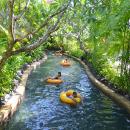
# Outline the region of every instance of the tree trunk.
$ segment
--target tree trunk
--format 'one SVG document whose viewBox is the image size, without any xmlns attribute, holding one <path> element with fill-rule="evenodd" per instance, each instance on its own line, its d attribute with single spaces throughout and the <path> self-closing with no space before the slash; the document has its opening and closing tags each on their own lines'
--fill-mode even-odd
<svg viewBox="0 0 130 130">
<path fill-rule="evenodd" d="M 0 74 L 6 62 L 9 58 L 11 55 L 11 51 L 6 51 L 3 56 L 1 60 L 0 61 Z"/>
</svg>

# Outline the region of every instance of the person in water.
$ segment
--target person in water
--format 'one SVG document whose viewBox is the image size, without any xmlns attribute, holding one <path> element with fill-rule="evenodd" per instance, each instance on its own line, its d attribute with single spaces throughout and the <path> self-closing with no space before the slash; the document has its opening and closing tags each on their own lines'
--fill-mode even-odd
<svg viewBox="0 0 130 130">
<path fill-rule="evenodd" d="M 76 106 L 77 104 L 77 102 L 75 98 L 77 98 L 78 97 L 77 92 L 74 91 L 72 95 L 69 96 L 69 98 L 71 98 L 75 103 Z"/>
<path fill-rule="evenodd" d="M 61 72 L 57 72 L 59 73 L 54 77 L 49 77 L 46 79 L 45 80 L 50 79 L 61 79 Z M 44 80 L 43 80 L 43 81 L 44 81 Z"/>
<path fill-rule="evenodd" d="M 74 91 L 72 95 L 68 97 L 71 98 L 75 103 L 76 106 L 78 102 L 77 102 L 75 98 L 80 98 L 81 99 L 81 103 L 83 103 L 83 100 L 81 96 L 79 95 L 78 94 L 78 93 Z"/>
<path fill-rule="evenodd" d="M 67 63 L 68 61 L 68 59 L 66 59 L 65 58 L 64 63 Z"/>
<path fill-rule="evenodd" d="M 73 94 L 73 98 L 77 98 L 78 97 L 77 92 L 74 91 Z"/>
<path fill-rule="evenodd" d="M 56 79 L 61 79 L 61 72 L 57 72 L 59 73 L 53 78 Z"/>
</svg>

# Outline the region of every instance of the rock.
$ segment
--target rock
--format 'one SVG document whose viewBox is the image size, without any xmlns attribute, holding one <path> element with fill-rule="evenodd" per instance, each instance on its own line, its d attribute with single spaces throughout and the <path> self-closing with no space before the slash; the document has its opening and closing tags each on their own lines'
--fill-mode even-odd
<svg viewBox="0 0 130 130">
<path fill-rule="evenodd" d="M 19 77 L 23 77 L 21 76 L 23 75 L 20 69 L 18 72 L 17 70 L 17 74 Z"/>
<path fill-rule="evenodd" d="M 5 101 L 8 101 L 11 96 L 10 94 L 6 94 L 4 98 Z"/>
<path fill-rule="evenodd" d="M 26 62 L 23 66 L 23 70 L 26 70 L 29 66 Z"/>
<path fill-rule="evenodd" d="M 16 79 L 13 80 L 13 85 L 16 86 L 18 86 L 19 81 Z"/>
<path fill-rule="evenodd" d="M 22 68 L 21 71 L 22 75 L 24 72 L 24 70 Z"/>
<path fill-rule="evenodd" d="M 18 80 L 18 84 L 20 82 L 21 78 L 21 76 L 20 78 L 17 74 L 15 77 L 16 80 Z"/>
<path fill-rule="evenodd" d="M 3 101 L 3 100 L 0 99 L 0 106 L 6 105 L 5 104 Z"/>
<path fill-rule="evenodd" d="M 124 96 L 127 98 L 129 98 L 129 95 L 127 94 Z"/>
</svg>

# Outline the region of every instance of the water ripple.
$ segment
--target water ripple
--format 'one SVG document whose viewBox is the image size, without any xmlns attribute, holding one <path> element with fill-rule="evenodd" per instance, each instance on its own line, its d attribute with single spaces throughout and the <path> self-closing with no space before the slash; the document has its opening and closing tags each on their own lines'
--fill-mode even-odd
<svg viewBox="0 0 130 130">
<path fill-rule="evenodd" d="M 75 61 L 74 62 L 71 58 L 73 66 L 66 68 L 59 65 L 59 63 L 64 57 L 49 56 L 49 58 L 46 62 L 31 73 L 27 82 L 26 90 L 25 99 L 19 109 L 9 123 L 2 129 L 0 127 L 0 130 L 127 130 L 130 129 L 130 118 L 126 112 L 115 104 L 108 98 L 98 90 L 92 85 L 80 64 Z M 59 98 L 60 91 L 61 92 L 69 89 L 73 89 L 77 91 L 82 95 L 83 99 L 83 103 L 74 108 L 61 102 Z M 56 75 L 61 70 L 64 82 L 64 83 L 60 85 L 50 85 L 42 81 L 48 76 L 52 76 Z"/>
</svg>

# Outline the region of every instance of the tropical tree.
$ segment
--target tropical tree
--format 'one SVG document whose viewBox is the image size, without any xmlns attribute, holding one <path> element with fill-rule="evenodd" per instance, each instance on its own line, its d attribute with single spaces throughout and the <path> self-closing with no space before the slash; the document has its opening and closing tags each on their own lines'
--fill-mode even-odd
<svg viewBox="0 0 130 130">
<path fill-rule="evenodd" d="M 5 49 L 5 51 L 2 55 L 1 59 L 0 60 L 0 70 L 1 72 L 2 68 L 8 59 L 12 56 L 17 54 L 35 49 L 45 42 L 47 40 L 51 33 L 52 33 L 58 29 L 58 25 L 60 21 L 63 16 L 65 11 L 67 8 L 69 4 L 65 4 L 60 2 L 60 4 L 54 3 L 54 5 L 52 5 L 52 10 L 48 7 L 44 7 L 45 5 L 40 1 L 33 0 L 33 1 L 28 0 L 27 3 L 25 1 L 21 0 L 13 1 L 15 0 L 2 0 L 1 2 L 4 7 L 6 7 L 5 11 L 1 13 L 2 15 L 0 16 L 5 16 L 6 12 L 8 12 L 7 19 L 3 19 L 0 26 L 1 26 L 1 31 L 4 31 L 7 35 L 7 45 Z M 2 23 L 5 23 L 5 26 L 7 27 L 3 27 Z M 27 42 L 25 46 L 25 41 Z M 20 46 L 16 48 L 15 46 Z M 34 38 L 35 36 L 35 40 L 34 42 Z M 45 16 L 44 17 L 44 18 L 41 17 Z M 23 10 L 22 8 L 23 6 Z M 55 11 L 54 9 L 55 7 Z M 46 13 L 45 11 L 46 9 Z M 35 16 L 34 14 L 35 12 Z"/>
</svg>

